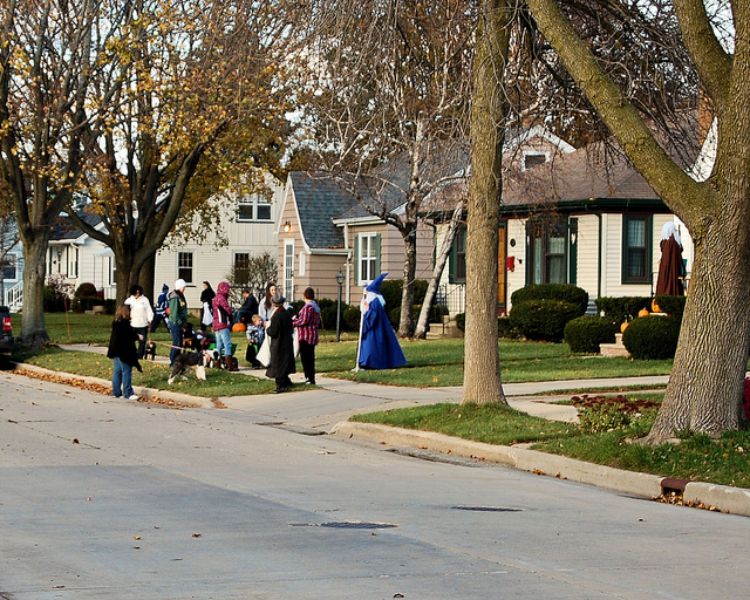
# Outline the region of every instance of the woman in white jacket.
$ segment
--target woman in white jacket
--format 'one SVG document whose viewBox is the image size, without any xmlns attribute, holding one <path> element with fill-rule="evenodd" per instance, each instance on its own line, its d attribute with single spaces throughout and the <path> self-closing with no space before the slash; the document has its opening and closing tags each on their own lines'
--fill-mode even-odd
<svg viewBox="0 0 750 600">
<path fill-rule="evenodd" d="M 143 288 L 139 285 L 133 285 L 130 289 L 130 297 L 124 301 L 130 308 L 130 322 L 131 326 L 135 331 L 138 337 L 138 345 L 137 352 L 139 359 L 143 359 L 145 354 L 145 349 L 147 334 L 154 315 L 150 302 L 143 294 Z"/>
</svg>

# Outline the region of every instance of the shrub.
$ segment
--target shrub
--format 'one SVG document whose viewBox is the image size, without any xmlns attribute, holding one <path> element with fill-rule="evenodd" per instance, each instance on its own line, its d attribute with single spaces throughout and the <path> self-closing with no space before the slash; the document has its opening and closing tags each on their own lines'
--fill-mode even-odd
<svg viewBox="0 0 750 600">
<path fill-rule="evenodd" d="M 523 335 L 521 331 L 516 328 L 508 317 L 498 317 L 498 334 L 499 338 L 508 339 L 517 339 Z"/>
<path fill-rule="evenodd" d="M 572 352 L 581 353 L 599 353 L 599 344 L 606 343 L 613 343 L 618 329 L 617 325 L 607 318 L 591 316 L 582 316 L 569 321 L 566 325 L 564 331 L 564 339 L 569 345 Z"/>
<path fill-rule="evenodd" d="M 74 298 L 78 299 L 84 297 L 94 297 L 97 295 L 97 291 L 96 286 L 92 283 L 88 282 L 84 282 L 78 286 L 74 294 Z"/>
<path fill-rule="evenodd" d="M 545 300 L 527 300 L 514 304 L 510 312 L 511 325 L 519 329 L 528 340 L 563 341 L 565 324 L 580 315 L 580 306 L 561 300 Z"/>
<path fill-rule="evenodd" d="M 351 331 L 359 331 L 361 316 L 361 309 L 357 306 L 345 306 L 343 313 L 342 325 L 344 325 L 344 329 Z M 335 316 L 335 309 L 334 314 Z"/>
<path fill-rule="evenodd" d="M 558 300 L 567 302 L 576 306 L 579 312 L 576 316 L 584 315 L 588 306 L 588 293 L 581 288 L 570 284 L 543 284 L 539 285 L 530 285 L 515 291 L 511 296 L 511 303 L 514 307 L 518 304 L 531 300 Z"/>
<path fill-rule="evenodd" d="M 658 295 L 655 298 L 656 303 L 661 309 L 665 313 L 681 322 L 686 300 L 685 296 Z"/>
<path fill-rule="evenodd" d="M 454 318 L 456 323 L 457 328 L 461 331 L 465 331 L 465 313 L 457 313 Z"/>
<path fill-rule="evenodd" d="M 651 298 L 647 297 L 600 297 L 595 302 L 598 310 L 605 317 L 614 323 L 619 324 L 631 317 L 636 317 L 639 311 L 644 308 L 648 308 L 650 311 Z"/>
<path fill-rule="evenodd" d="M 321 315 L 322 325 L 324 329 L 334 331 L 336 328 L 336 302 L 319 304 L 321 307 Z M 341 318 L 340 325 L 342 330 L 346 330 L 346 324 L 343 317 L 344 309 L 348 306 L 342 302 L 341 307 Z"/>
<path fill-rule="evenodd" d="M 578 409 L 579 423 L 579 429 L 584 433 L 599 433 L 628 427 L 641 418 L 652 419 L 658 406 L 656 402 L 648 400 L 638 400 L 632 401 L 621 395 L 615 397 L 599 396 L 590 397 L 586 395 L 580 397 L 575 395 L 572 399 L 573 405 Z"/>
<path fill-rule="evenodd" d="M 386 303 L 386 307 L 394 308 L 401 306 L 401 302 L 403 286 L 403 280 L 399 279 L 385 280 L 381 287 L 381 291 Z M 417 279 L 414 283 L 414 305 L 422 304 L 427 290 L 428 284 L 426 280 Z"/>
<path fill-rule="evenodd" d="M 60 293 L 54 286 L 48 285 L 44 287 L 43 303 L 44 311 L 47 312 L 63 312 L 67 309 L 66 305 L 68 300 L 67 295 Z"/>
<path fill-rule="evenodd" d="M 633 358 L 640 359 L 664 359 L 673 357 L 675 353 L 679 336 L 680 324 L 678 320 L 672 317 L 648 316 L 635 319 L 630 324 L 623 334 L 623 343 Z"/>
<path fill-rule="evenodd" d="M 401 311 L 401 306 L 396 307 L 391 309 L 388 313 L 389 319 L 394 329 L 398 329 L 400 321 Z M 421 310 L 421 305 L 416 305 L 416 304 L 412 306 L 411 315 L 411 324 L 410 329 L 413 331 L 416 326 L 417 321 Z"/>
</svg>

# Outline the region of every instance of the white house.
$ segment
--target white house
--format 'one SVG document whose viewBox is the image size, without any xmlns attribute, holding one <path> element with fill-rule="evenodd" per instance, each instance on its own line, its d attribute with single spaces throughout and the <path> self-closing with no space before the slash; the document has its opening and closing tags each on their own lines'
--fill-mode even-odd
<svg viewBox="0 0 750 600">
<path fill-rule="evenodd" d="M 214 289 L 222 279 L 226 279 L 233 267 L 242 267 L 252 257 L 268 252 L 275 257 L 277 245 L 276 229 L 284 194 L 284 185 L 272 175 L 266 173 L 264 182 L 270 194 L 257 193 L 236 198 L 236 202 L 229 206 L 225 203 L 220 204 L 223 213 L 220 221 L 222 225 L 221 231 L 195 242 L 169 242 L 156 255 L 154 290 L 156 294 L 165 282 L 172 289 L 175 279 L 182 278 L 187 282 L 186 299 L 190 308 L 198 308 L 202 281 L 209 281 Z"/>
</svg>

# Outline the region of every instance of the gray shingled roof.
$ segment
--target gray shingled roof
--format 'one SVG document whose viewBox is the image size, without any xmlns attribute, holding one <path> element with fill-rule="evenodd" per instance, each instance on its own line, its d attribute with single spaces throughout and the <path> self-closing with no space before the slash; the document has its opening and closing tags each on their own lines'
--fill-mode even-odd
<svg viewBox="0 0 750 600">
<path fill-rule="evenodd" d="M 355 197 L 345 189 L 344 183 L 335 180 L 332 176 L 321 173 L 311 173 L 298 171 L 289 173 L 293 189 L 302 230 L 305 240 L 310 248 L 340 248 L 344 247 L 343 231 L 334 225 L 332 220 L 339 217 L 358 202 Z"/>
<path fill-rule="evenodd" d="M 74 240 L 84 235 L 84 232 L 80 229 L 70 220 L 62 216 L 54 226 L 49 240 L 59 241 Z M 94 227 L 101 223 L 101 219 L 98 215 L 94 215 L 89 213 L 81 213 L 80 216 L 85 222 Z"/>
</svg>

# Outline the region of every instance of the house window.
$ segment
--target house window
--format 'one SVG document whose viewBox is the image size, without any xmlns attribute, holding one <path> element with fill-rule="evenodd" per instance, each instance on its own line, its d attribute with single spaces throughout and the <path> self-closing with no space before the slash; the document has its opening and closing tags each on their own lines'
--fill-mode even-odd
<svg viewBox="0 0 750 600">
<path fill-rule="evenodd" d="M 543 220 L 530 220 L 527 226 L 527 284 L 567 283 L 567 264 L 566 260 L 568 239 L 567 224 L 565 220 Z"/>
<path fill-rule="evenodd" d="M 379 238 L 378 234 L 372 233 L 362 234 L 358 236 L 358 257 L 359 285 L 364 285 L 370 282 L 378 275 L 379 249 Z"/>
<path fill-rule="evenodd" d="M 284 247 L 284 295 L 290 302 L 293 298 L 293 280 L 294 258 L 294 239 L 289 240 L 285 240 Z"/>
<path fill-rule="evenodd" d="M 459 226 L 455 234 L 452 250 L 449 259 L 449 283 L 466 283 L 466 230 L 465 226 Z"/>
<path fill-rule="evenodd" d="M 0 263 L 0 278 L 9 281 L 17 281 L 18 275 L 17 271 L 18 257 L 17 253 L 7 253 Z"/>
<path fill-rule="evenodd" d="M 272 220 L 271 209 L 271 204 L 265 198 L 256 195 L 240 199 L 238 207 L 238 212 L 237 221 L 262 221 L 269 222 Z"/>
<path fill-rule="evenodd" d="M 110 256 L 108 257 L 109 263 L 109 286 L 116 285 L 116 263 L 114 257 Z"/>
<path fill-rule="evenodd" d="M 523 171 L 525 171 L 539 165 L 545 164 L 547 161 L 547 157 L 546 153 L 540 152 L 524 152 L 523 157 Z"/>
<path fill-rule="evenodd" d="M 652 220 L 649 215 L 624 215 L 623 220 L 622 280 L 622 284 L 639 284 L 651 282 L 651 254 L 652 242 L 651 238 Z"/>
<path fill-rule="evenodd" d="M 70 258 L 68 269 L 68 276 L 72 278 L 78 278 L 78 271 L 79 251 L 78 247 L 72 247 L 72 255 Z"/>
<path fill-rule="evenodd" d="M 178 252 L 178 279 L 183 279 L 188 285 L 193 283 L 193 252 Z"/>
</svg>

